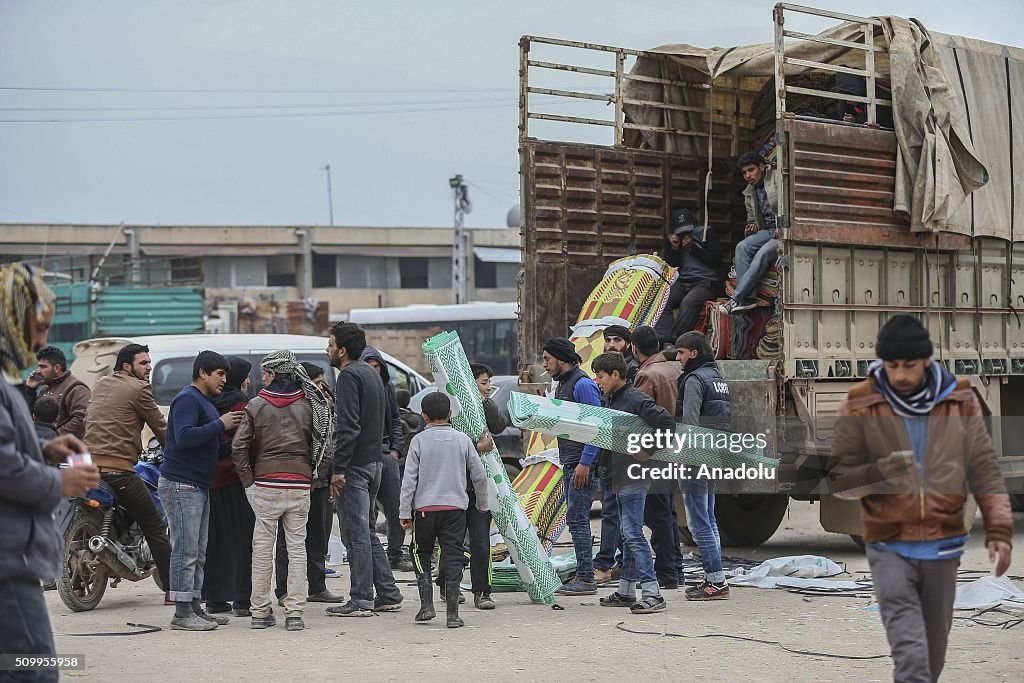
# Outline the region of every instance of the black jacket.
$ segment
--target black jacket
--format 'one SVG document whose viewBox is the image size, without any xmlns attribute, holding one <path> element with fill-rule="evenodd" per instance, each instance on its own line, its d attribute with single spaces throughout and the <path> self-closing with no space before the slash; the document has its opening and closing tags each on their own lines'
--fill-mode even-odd
<svg viewBox="0 0 1024 683">
<path fill-rule="evenodd" d="M 385 388 L 377 371 L 363 360 L 349 362 L 339 373 L 336 385 L 334 444 L 334 455 L 332 470 L 333 474 L 345 474 L 349 466 L 363 466 L 382 461 L 385 423 L 387 416 L 387 404 Z"/>
<path fill-rule="evenodd" d="M 675 431 L 676 424 L 672 416 L 663 408 L 657 405 L 651 397 L 635 388 L 631 382 L 627 382 L 624 386 L 610 394 L 602 396 L 602 404 L 608 408 L 636 415 L 654 429 Z M 628 466 L 636 461 L 632 456 L 602 449 L 599 457 L 600 467 L 600 475 L 618 485 L 626 484 Z"/>
<path fill-rule="evenodd" d="M 380 365 L 380 376 L 384 385 L 387 405 L 387 411 L 384 426 L 383 452 L 388 453 L 393 450 L 403 453 L 407 450 L 404 438 L 402 423 L 394 384 L 391 380 L 388 366 L 380 353 L 375 347 L 367 346 L 361 356 L 361 360 L 366 361 L 374 358 Z"/>
<path fill-rule="evenodd" d="M 502 414 L 498 405 L 491 399 L 487 399 L 483 404 L 485 418 L 488 431 L 493 435 L 497 435 L 503 432 L 509 425 Z"/>
<path fill-rule="evenodd" d="M 693 247 L 688 251 L 681 249 L 673 249 L 666 237 L 662 253 L 662 259 L 671 266 L 679 268 L 679 277 L 684 281 L 694 279 L 706 279 L 705 274 L 690 272 L 687 262 L 699 263 L 717 274 L 721 266 L 722 260 L 722 251 L 719 237 L 714 229 L 709 226 L 705 236 L 703 226 L 698 226 L 692 236 L 694 240 Z M 704 240 L 697 239 L 700 235 L 704 236 Z"/>
</svg>

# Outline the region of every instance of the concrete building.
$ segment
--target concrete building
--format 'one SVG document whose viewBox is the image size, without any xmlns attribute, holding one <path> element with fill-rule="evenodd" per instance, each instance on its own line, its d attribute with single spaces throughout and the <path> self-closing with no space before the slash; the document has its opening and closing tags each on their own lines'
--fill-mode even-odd
<svg viewBox="0 0 1024 683">
<path fill-rule="evenodd" d="M 0 224 L 0 261 L 25 260 L 40 262 L 49 269 L 68 270 L 75 279 L 89 278 L 89 271 L 117 235 L 110 258 L 125 263 L 126 278 L 144 277 L 146 282 L 202 281 L 209 310 L 221 303 L 240 301 L 315 299 L 328 302 L 331 314 L 343 314 L 352 308 L 451 303 L 453 228 L 321 226 L 184 226 L 134 225 L 124 227 L 113 225 L 25 224 Z M 468 229 L 473 265 L 468 274 L 471 300 L 515 301 L 520 259 L 519 229 Z M 133 270 L 132 264 L 144 263 L 144 276 Z"/>
</svg>

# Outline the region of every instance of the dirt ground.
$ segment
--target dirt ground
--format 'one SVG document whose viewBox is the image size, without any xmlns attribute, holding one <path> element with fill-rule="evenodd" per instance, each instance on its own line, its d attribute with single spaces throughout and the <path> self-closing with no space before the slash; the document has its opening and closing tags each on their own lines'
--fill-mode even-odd
<svg viewBox="0 0 1024 683">
<path fill-rule="evenodd" d="M 720 638 L 689 639 L 661 636 L 663 632 L 689 635 L 724 634 L 779 641 L 790 648 L 853 656 L 888 654 L 878 612 L 868 610 L 868 599 L 834 596 L 805 597 L 784 591 L 733 587 L 731 600 L 706 603 L 685 602 L 681 591 L 667 591 L 668 610 L 644 617 L 598 605 L 597 597 L 560 599 L 564 612 L 531 603 L 525 593 L 495 593 L 496 611 L 463 610 L 466 628 L 446 630 L 442 616 L 424 626 L 412 622 L 419 601 L 409 573 L 397 575 L 406 600 L 403 610 L 367 618 L 330 618 L 322 605 L 307 605 L 305 632 L 285 632 L 282 618 L 275 629 L 251 631 L 248 618 L 239 618 L 213 632 L 195 633 L 166 630 L 172 612 L 151 580 L 108 590 L 97 610 L 71 614 L 54 591 L 46 593 L 59 654 L 85 654 L 87 669 L 63 673 L 65 680 L 128 681 L 252 681 L 254 677 L 291 679 L 363 676 L 377 679 L 454 680 L 487 678 L 529 680 L 605 680 L 629 677 L 635 680 L 891 681 L 891 661 L 838 659 L 789 653 L 778 646 Z M 1024 664 L 1024 624 L 1009 629 L 981 626 L 958 620 L 953 626 L 943 681 L 1020 680 Z M 758 561 L 784 555 L 817 554 L 845 564 L 849 573 L 867 569 L 866 559 L 848 537 L 824 533 L 817 522 L 818 506 L 794 501 L 783 525 L 771 540 L 759 548 L 726 548 L 726 555 Z M 985 570 L 990 569 L 979 519 L 960 567 Z M 72 634 L 129 630 L 126 621 L 165 627 L 162 632 L 135 636 L 76 637 Z M 1024 514 L 1015 514 L 1017 548 L 1009 574 L 1024 576 Z M 328 581 L 330 589 L 348 595 L 347 567 L 341 568 L 345 577 Z M 652 631 L 659 635 L 635 635 L 616 629 L 619 622 L 634 630 Z"/>
</svg>

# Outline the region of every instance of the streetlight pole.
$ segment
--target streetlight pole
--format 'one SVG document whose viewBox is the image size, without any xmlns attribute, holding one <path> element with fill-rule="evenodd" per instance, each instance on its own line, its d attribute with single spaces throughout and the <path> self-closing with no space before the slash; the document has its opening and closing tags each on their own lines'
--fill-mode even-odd
<svg viewBox="0 0 1024 683">
<path fill-rule="evenodd" d="M 452 270 L 452 301 L 457 304 L 467 303 L 469 299 L 468 274 L 468 267 L 469 259 L 467 237 L 464 222 L 465 214 L 471 212 L 471 204 L 468 197 L 468 190 L 462 175 L 458 174 L 448 181 L 453 191 L 454 207 L 454 230 Z"/>
<path fill-rule="evenodd" d="M 328 201 L 329 209 L 329 217 L 330 225 L 334 227 L 333 204 L 333 196 L 331 174 L 331 167 L 329 163 L 319 169 L 326 171 Z"/>
</svg>

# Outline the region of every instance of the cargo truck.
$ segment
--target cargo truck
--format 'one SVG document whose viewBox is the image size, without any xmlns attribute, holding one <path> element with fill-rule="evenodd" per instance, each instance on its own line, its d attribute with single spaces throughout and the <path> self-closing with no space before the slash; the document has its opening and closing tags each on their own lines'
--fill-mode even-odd
<svg viewBox="0 0 1024 683">
<path fill-rule="evenodd" d="M 859 507 L 828 495 L 821 482 L 830 452 L 830 421 L 847 389 L 866 376 L 879 326 L 895 311 L 919 315 L 932 332 L 938 361 L 973 384 L 989 423 L 1016 510 L 1024 503 L 1024 328 L 1024 248 L 1014 248 L 1024 224 L 1024 200 L 1012 173 L 1024 170 L 1024 101 L 1011 95 L 1024 87 L 1024 50 L 927 31 L 913 20 L 861 17 L 780 3 L 773 10 L 775 43 L 726 49 L 674 45 L 643 51 L 531 35 L 521 38 L 519 141 L 522 201 L 519 356 L 524 383 L 530 382 L 545 338 L 568 335 L 582 304 L 611 261 L 627 255 L 661 252 L 674 208 L 689 207 L 718 231 L 729 258 L 746 222 L 736 158 L 746 150 L 764 151 L 783 180 L 778 213 L 782 259 L 776 314 L 782 323 L 777 353 L 720 361 L 743 429 L 770 432 L 767 454 L 779 459 L 778 479 L 756 494 L 718 496 L 717 516 L 724 539 L 734 545 L 759 544 L 775 533 L 791 500 L 819 503 L 822 528 L 859 538 Z M 940 133 L 938 156 L 923 159 L 937 168 L 931 199 L 940 211 L 924 218 L 908 165 L 922 151 L 907 120 L 915 110 Z M 949 100 L 910 98 L 907 68 L 908 35 L 911 57 L 938 62 L 949 86 Z M 944 150 L 960 151 L 956 133 L 965 143 L 951 175 L 972 173 L 963 159 L 980 161 L 988 181 L 973 191 L 967 178 L 951 190 L 939 182 L 951 178 Z M 844 121 L 835 107 L 850 103 L 862 112 L 862 123 Z M 826 21 L 837 25 L 821 32 L 795 30 L 794 24 Z M 861 92 L 835 86 L 852 79 Z"/>
</svg>

